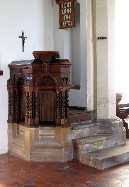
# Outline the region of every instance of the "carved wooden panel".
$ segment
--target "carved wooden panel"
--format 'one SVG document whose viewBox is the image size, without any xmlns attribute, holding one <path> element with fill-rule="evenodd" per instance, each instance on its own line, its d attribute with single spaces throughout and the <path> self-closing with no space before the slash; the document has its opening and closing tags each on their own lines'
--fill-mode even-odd
<svg viewBox="0 0 129 187">
<path fill-rule="evenodd" d="M 56 92 L 52 91 L 39 91 L 39 107 L 40 111 L 39 113 L 40 119 L 40 123 L 45 124 L 45 122 L 55 122 L 56 118 Z"/>
</svg>

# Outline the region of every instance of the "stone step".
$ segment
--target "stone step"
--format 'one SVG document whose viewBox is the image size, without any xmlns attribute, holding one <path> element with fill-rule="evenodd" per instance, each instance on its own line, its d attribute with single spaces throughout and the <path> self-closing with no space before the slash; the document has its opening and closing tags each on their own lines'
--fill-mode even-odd
<svg viewBox="0 0 129 187">
<path fill-rule="evenodd" d="M 39 137 L 40 141 L 52 141 L 50 142 L 54 141 L 54 136 L 55 136 L 54 132 L 55 134 L 54 129 L 55 128 L 47 127 L 42 128 L 44 129 L 40 128 L 39 131 Z"/>
<path fill-rule="evenodd" d="M 98 125 L 95 123 L 91 121 L 83 121 L 85 122 L 72 123 L 72 139 L 77 139 L 85 137 L 93 136 L 97 134 L 99 131 L 99 125 Z"/>
<path fill-rule="evenodd" d="M 38 141 L 34 143 L 33 142 L 31 150 L 30 159 L 31 161 L 35 160 L 33 161 L 51 161 L 64 162 L 72 159 L 74 157 L 70 156 L 72 155 L 72 150 L 68 152 L 64 150 L 64 144 L 56 141 L 52 142 L 48 141 Z"/>
<path fill-rule="evenodd" d="M 83 164 L 88 165 L 95 168 L 102 170 L 119 164 L 129 161 L 129 142 L 125 144 L 125 145 L 117 147 L 105 149 L 106 150 L 102 150 L 98 152 L 90 153 L 86 153 L 82 154 L 80 158 L 80 162 Z"/>
<path fill-rule="evenodd" d="M 39 135 L 42 136 L 54 136 L 54 128 L 50 127 L 45 127 L 43 128 L 39 128 Z"/>
<path fill-rule="evenodd" d="M 109 148 L 123 145 L 125 144 L 125 140 L 123 139 L 117 138 L 114 136 L 104 135 L 106 136 L 95 135 L 97 136 L 94 136 L 73 140 L 74 154 L 74 159 L 76 160 L 80 160 L 80 158 L 83 154 L 93 152 L 100 151 L 100 150 Z"/>
<path fill-rule="evenodd" d="M 32 144 L 32 149 L 40 149 L 38 150 L 45 149 L 62 149 L 63 148 L 63 144 L 59 142 L 53 141 L 37 141 Z"/>
<path fill-rule="evenodd" d="M 108 137 L 100 136 L 96 136 L 98 135 L 94 136 L 83 138 L 73 140 L 74 159 L 76 160 L 80 160 L 81 156 L 85 153 L 93 152 L 96 151 L 106 148 L 107 146 Z"/>
<path fill-rule="evenodd" d="M 111 121 L 107 119 L 108 120 L 102 121 L 104 120 L 97 120 L 96 124 L 100 127 L 99 128 L 98 134 L 102 134 L 100 135 L 104 134 L 108 134 L 109 135 L 118 133 L 122 133 L 126 130 L 125 129 L 123 126 L 123 122 L 119 120 L 115 120 L 111 122 Z"/>
<path fill-rule="evenodd" d="M 69 154 L 66 152 L 63 153 L 61 149 L 53 149 L 55 150 L 50 149 L 46 150 L 43 152 L 40 150 L 36 150 L 38 149 L 34 150 L 32 148 L 31 153 L 30 160 L 33 161 L 39 161 L 37 162 L 42 161 L 44 162 L 48 161 L 65 162 L 69 160 L 69 157 L 71 156 L 70 152 Z"/>
</svg>

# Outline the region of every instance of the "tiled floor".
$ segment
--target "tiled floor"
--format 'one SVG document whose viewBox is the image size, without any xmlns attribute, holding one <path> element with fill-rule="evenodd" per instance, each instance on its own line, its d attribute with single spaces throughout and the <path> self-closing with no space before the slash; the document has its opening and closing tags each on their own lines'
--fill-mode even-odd
<svg viewBox="0 0 129 187">
<path fill-rule="evenodd" d="M 49 163 L 37 162 L 39 163 L 29 162 L 25 161 L 14 156 L 5 154 L 6 155 L 0 155 L 0 187 L 129 187 L 129 163 L 126 163 L 112 168 L 104 171 L 100 171 L 84 165 L 80 164 L 77 162 L 55 163 Z"/>
</svg>

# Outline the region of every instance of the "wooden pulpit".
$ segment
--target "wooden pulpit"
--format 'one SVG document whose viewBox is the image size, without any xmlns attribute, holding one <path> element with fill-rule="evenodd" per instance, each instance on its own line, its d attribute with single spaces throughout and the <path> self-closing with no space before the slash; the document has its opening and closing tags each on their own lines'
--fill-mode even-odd
<svg viewBox="0 0 129 187">
<path fill-rule="evenodd" d="M 69 105 L 68 96 L 70 88 L 70 71 L 71 63 L 66 59 L 60 59 L 59 51 L 33 51 L 34 60 L 17 61 L 13 61 L 9 66 L 10 70 L 10 78 L 7 83 L 8 93 L 8 123 L 19 123 L 34 127 L 38 126 L 55 125 L 69 125 L 68 118 L 68 109 Z"/>
</svg>

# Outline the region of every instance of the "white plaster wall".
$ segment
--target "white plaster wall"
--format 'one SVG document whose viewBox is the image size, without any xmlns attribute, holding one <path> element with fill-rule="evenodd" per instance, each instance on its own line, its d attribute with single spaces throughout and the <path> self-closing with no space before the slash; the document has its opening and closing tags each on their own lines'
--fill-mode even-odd
<svg viewBox="0 0 129 187">
<path fill-rule="evenodd" d="M 0 77 L 0 154 L 7 152 L 8 148 L 7 127 L 8 103 L 7 86 L 6 88 L 7 82 L 8 77 L 9 79 L 9 71 L 8 64 L 14 60 L 33 59 L 32 52 L 35 50 L 53 50 L 53 22 L 52 1 L 50 0 L 1 0 L 0 3 L 0 60 L 0 67 L 3 71 L 4 75 Z M 25 45 L 25 53 L 22 52 L 22 43 L 20 38 L 19 40 L 19 35 L 21 35 L 23 29 L 27 37 Z"/>
<path fill-rule="evenodd" d="M 76 1 L 80 4 L 80 62 L 81 66 L 80 81 L 80 90 L 76 90 L 72 89 L 70 92 L 70 97 L 69 102 L 70 100 L 70 106 L 75 106 L 86 107 L 87 105 L 87 63 L 87 45 L 86 41 L 87 37 L 86 38 L 87 30 L 87 25 L 86 19 L 87 7 L 86 0 L 80 0 Z M 77 75 L 75 76 L 78 76 L 78 72 Z M 73 64 L 74 66 L 74 61 Z M 77 43 L 76 45 L 78 45 Z"/>
<path fill-rule="evenodd" d="M 72 43 L 72 84 L 74 85 L 78 85 L 80 86 L 81 71 L 81 67 L 80 52 L 80 4 L 76 2 L 75 3 L 74 9 L 75 15 L 75 22 L 76 26 L 71 29 L 71 31 L 72 39 L 71 37 Z"/>
<path fill-rule="evenodd" d="M 80 90 L 76 90 L 72 89 L 70 92 L 70 95 L 69 100 L 70 106 L 75 106 L 86 107 L 90 110 L 91 109 L 93 109 L 93 89 L 92 91 L 93 85 L 93 62 L 92 58 L 90 58 L 92 52 L 91 51 L 92 35 L 90 31 L 91 27 L 91 1 L 89 0 L 77 0 L 77 3 L 81 4 L 80 5 L 80 34 L 79 43 L 77 40 L 76 44 L 73 45 L 80 45 L 78 49 L 79 49 L 79 53 L 80 57 L 78 58 L 79 60 L 80 65 L 79 70 L 75 69 L 76 75 L 77 76 L 79 76 L 80 82 Z M 72 61 L 71 62 L 74 67 L 74 61 L 72 62 L 73 59 L 72 54 L 74 54 L 76 50 L 76 46 L 72 48 L 72 35 L 71 30 L 73 29 L 59 29 L 59 25 L 58 20 L 59 20 L 58 9 L 58 5 L 54 2 L 53 1 L 54 7 L 54 49 L 60 51 L 61 57 L 62 58 L 67 58 Z M 87 45 L 89 48 L 88 55 L 87 53 Z M 87 85 L 87 80 L 89 80 L 88 84 Z M 89 29 L 88 33 L 87 29 Z M 80 73 L 77 72 L 80 71 Z"/>
<path fill-rule="evenodd" d="M 81 69 L 80 86 L 80 90 L 71 90 L 70 95 L 70 105 L 76 106 L 87 107 L 88 110 L 93 110 L 93 81 L 94 83 L 93 76 L 93 47 L 92 28 L 92 5 L 90 0 L 77 0 L 77 1 L 80 5 L 80 57 Z"/>
</svg>

